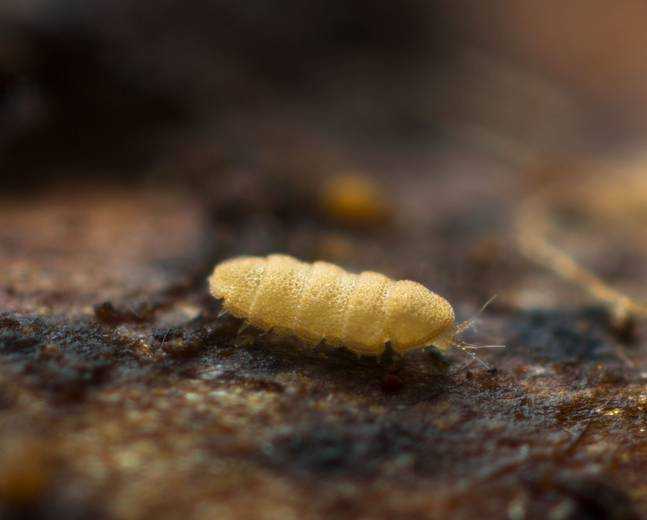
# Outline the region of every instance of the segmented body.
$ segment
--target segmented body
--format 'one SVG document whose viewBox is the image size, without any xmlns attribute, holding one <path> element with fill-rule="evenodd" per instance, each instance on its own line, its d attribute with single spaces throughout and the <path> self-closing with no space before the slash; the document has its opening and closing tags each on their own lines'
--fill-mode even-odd
<svg viewBox="0 0 647 520">
<path fill-rule="evenodd" d="M 351 273 L 333 264 L 322 262 L 306 263 L 285 255 L 271 255 L 267 257 L 241 257 L 228 260 L 216 266 L 209 282 L 212 295 L 223 300 L 223 308 L 238 317 L 246 319 L 253 326 L 278 333 L 295 335 L 310 344 L 316 344 L 324 340 L 331 345 L 342 345 L 360 354 L 381 355 L 386 343 L 390 342 L 395 351 L 401 352 L 430 345 L 445 349 L 452 345 L 455 329 L 453 309 L 447 301 L 418 283 L 406 280 L 396 281 L 376 272 Z"/>
</svg>

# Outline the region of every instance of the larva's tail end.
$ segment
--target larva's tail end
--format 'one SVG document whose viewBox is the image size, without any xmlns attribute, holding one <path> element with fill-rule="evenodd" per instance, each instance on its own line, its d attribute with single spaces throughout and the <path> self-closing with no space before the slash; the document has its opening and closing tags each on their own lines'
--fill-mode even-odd
<svg viewBox="0 0 647 520">
<path fill-rule="evenodd" d="M 218 268 L 217 266 L 209 277 L 208 276 L 207 282 L 209 291 L 212 296 L 217 299 L 224 299 L 225 295 L 223 290 L 224 288 L 220 281 L 218 274 Z"/>
<path fill-rule="evenodd" d="M 232 293 L 236 294 L 242 290 L 248 288 L 250 281 L 250 274 L 253 273 L 264 260 L 254 257 L 237 257 L 221 262 L 215 266 L 212 273 L 208 279 L 209 291 L 216 299 L 226 299 Z"/>
</svg>

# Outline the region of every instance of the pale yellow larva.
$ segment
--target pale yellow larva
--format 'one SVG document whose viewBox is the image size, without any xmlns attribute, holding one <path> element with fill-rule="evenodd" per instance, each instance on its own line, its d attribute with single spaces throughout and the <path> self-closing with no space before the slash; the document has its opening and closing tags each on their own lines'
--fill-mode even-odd
<svg viewBox="0 0 647 520">
<path fill-rule="evenodd" d="M 350 273 L 335 265 L 324 262 L 305 263 L 286 255 L 270 255 L 266 257 L 238 257 L 223 262 L 216 266 L 209 280 L 210 290 L 213 296 L 223 300 L 223 308 L 237 317 L 245 319 L 252 325 L 263 330 L 296 336 L 310 344 L 316 344 L 322 341 L 332 345 L 344 346 L 361 355 L 381 355 L 388 341 L 397 353 L 432 345 L 444 351 L 455 344 L 454 337 L 458 331 L 452 306 L 443 298 L 415 282 L 407 280 L 396 281 L 376 272 Z"/>
</svg>

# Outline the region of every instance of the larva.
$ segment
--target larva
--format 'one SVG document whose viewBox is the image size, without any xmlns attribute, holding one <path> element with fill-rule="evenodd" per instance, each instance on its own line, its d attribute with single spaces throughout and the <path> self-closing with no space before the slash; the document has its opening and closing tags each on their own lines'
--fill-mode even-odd
<svg viewBox="0 0 647 520">
<path fill-rule="evenodd" d="M 382 355 L 387 341 L 398 354 L 431 345 L 445 351 L 455 343 L 454 336 L 464 327 L 456 326 L 453 308 L 445 299 L 417 283 L 409 280 L 395 281 L 379 273 L 367 271 L 357 274 L 350 273 L 333 264 L 322 262 L 306 263 L 289 256 L 276 254 L 265 257 L 238 257 L 223 262 L 216 266 L 209 280 L 210 292 L 215 298 L 223 299 L 223 308 L 237 317 L 246 319 L 250 324 L 263 330 L 296 336 L 309 344 L 317 344 L 322 341 L 335 346 L 344 346 L 361 355 Z"/>
</svg>

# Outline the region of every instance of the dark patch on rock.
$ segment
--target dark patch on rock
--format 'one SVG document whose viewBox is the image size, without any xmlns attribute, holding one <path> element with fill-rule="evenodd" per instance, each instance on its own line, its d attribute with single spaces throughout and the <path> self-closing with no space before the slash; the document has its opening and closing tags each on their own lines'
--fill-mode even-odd
<svg viewBox="0 0 647 520">
<path fill-rule="evenodd" d="M 155 309 L 152 305 L 144 303 L 131 307 L 123 307 L 125 306 L 116 307 L 112 302 L 104 302 L 94 307 L 95 318 L 99 321 L 109 325 L 117 325 L 125 323 L 139 323 L 149 321 L 152 319 Z"/>
<path fill-rule="evenodd" d="M 136 366 L 134 355 L 125 348 L 126 344 L 122 339 L 86 321 L 66 322 L 56 318 L 32 318 L 26 317 L 21 320 L 20 329 L 0 332 L 0 345 L 5 353 L 4 360 L 13 370 L 24 374 L 31 385 L 44 391 L 54 399 L 73 400 L 80 400 L 89 389 L 107 382 L 113 368 L 119 363 L 119 373 L 123 375 Z"/>
<path fill-rule="evenodd" d="M 0 333 L 0 348 L 7 352 L 14 352 L 32 349 L 41 343 L 38 337 L 23 334 L 17 331 L 4 331 Z"/>
<path fill-rule="evenodd" d="M 431 447 L 423 444 L 425 436 L 420 432 L 416 432 L 393 423 L 380 423 L 351 422 L 343 424 L 323 423 L 309 424 L 307 428 L 297 428 L 284 435 L 277 436 L 263 449 L 270 464 L 279 468 L 289 468 L 296 472 L 315 475 L 347 476 L 355 478 L 365 478 L 376 477 L 382 466 L 393 462 L 398 456 L 409 455 L 414 457 L 424 451 L 429 455 Z M 425 469 L 431 469 L 425 465 Z"/>
<path fill-rule="evenodd" d="M 394 393 L 401 391 L 404 384 L 401 378 L 396 374 L 390 373 L 385 376 L 382 382 L 382 388 L 384 392 L 389 394 Z"/>
<path fill-rule="evenodd" d="M 537 310 L 518 315 L 512 319 L 511 335 L 506 342 L 508 354 L 521 353 L 528 355 L 537 360 L 566 363 L 608 358 L 613 355 L 609 345 L 610 339 L 606 325 L 606 314 L 596 310 L 573 311 L 559 310 Z"/>
</svg>

